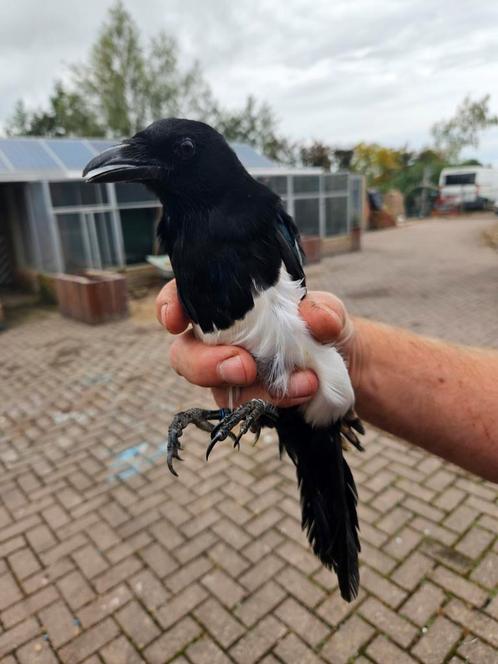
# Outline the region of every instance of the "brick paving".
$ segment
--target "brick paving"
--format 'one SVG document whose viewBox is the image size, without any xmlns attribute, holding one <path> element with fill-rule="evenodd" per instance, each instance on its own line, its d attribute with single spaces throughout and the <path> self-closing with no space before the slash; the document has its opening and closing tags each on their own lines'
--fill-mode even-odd
<svg viewBox="0 0 498 664">
<path fill-rule="evenodd" d="M 278 459 L 273 433 L 265 433 L 256 449 L 244 444 L 239 454 L 219 445 L 208 464 L 204 460 L 206 437 L 189 430 L 179 481 L 167 473 L 163 453 L 164 435 L 175 410 L 208 402 L 206 392 L 185 383 L 167 368 L 168 337 L 151 321 L 127 321 L 94 328 L 61 319 L 56 313 L 45 311 L 0 335 L 0 661 L 5 664 L 175 662 L 179 664 L 348 662 L 388 664 L 459 662 L 490 664 L 498 661 L 498 508 L 496 487 L 372 428 L 367 432 L 365 454 L 348 454 L 359 485 L 361 534 L 363 543 L 361 592 L 357 602 L 347 606 L 339 597 L 334 576 L 322 569 L 309 551 L 299 526 L 299 511 L 293 469 L 288 461 Z M 493 222 L 488 217 L 422 223 L 366 236 L 362 253 L 335 257 L 309 269 L 310 285 L 336 290 L 353 312 L 456 341 L 488 345 L 498 344 L 497 254 L 479 243 L 479 232 Z"/>
</svg>

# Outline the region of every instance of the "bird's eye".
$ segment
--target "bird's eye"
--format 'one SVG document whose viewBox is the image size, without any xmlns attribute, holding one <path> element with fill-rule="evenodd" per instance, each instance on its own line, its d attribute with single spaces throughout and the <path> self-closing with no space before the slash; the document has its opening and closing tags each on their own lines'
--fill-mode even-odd
<svg viewBox="0 0 498 664">
<path fill-rule="evenodd" d="M 185 138 L 180 141 L 177 145 L 175 149 L 176 154 L 185 160 L 189 159 L 194 156 L 195 152 L 195 145 L 191 138 Z"/>
</svg>

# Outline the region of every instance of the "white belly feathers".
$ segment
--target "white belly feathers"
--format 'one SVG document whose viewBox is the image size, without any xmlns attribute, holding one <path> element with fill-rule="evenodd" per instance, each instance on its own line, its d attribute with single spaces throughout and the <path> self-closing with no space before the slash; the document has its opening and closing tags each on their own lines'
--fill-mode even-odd
<svg viewBox="0 0 498 664">
<path fill-rule="evenodd" d="M 319 390 L 313 399 L 302 407 L 306 422 L 316 426 L 325 426 L 345 415 L 354 403 L 354 395 L 346 365 L 340 353 L 333 346 L 324 346 L 313 339 L 299 313 L 299 303 L 305 291 L 300 283 L 293 280 L 282 266 L 278 284 L 260 293 L 255 299 L 255 306 L 242 320 L 237 321 L 230 329 L 204 334 L 198 326 L 194 326 L 196 336 L 211 345 L 226 344 L 237 345 L 246 349 L 255 357 L 260 375 L 273 394 L 285 395 L 290 375 L 296 367 L 313 369 L 319 378 Z"/>
</svg>

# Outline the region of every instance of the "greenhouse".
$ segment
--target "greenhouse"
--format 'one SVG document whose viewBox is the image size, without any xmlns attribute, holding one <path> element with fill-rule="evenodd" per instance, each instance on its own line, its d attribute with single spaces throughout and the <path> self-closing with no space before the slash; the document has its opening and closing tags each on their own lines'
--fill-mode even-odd
<svg viewBox="0 0 498 664">
<path fill-rule="evenodd" d="M 92 157 L 116 142 L 95 139 L 20 138 L 0 138 L 0 284 L 12 282 L 17 273 L 27 271 L 39 273 L 78 272 L 87 269 L 119 269 L 144 263 L 147 255 L 156 253 L 155 229 L 160 215 L 159 201 L 141 185 L 120 183 L 100 185 L 86 185 L 81 178 L 81 170 Z M 320 169 L 287 167 L 274 163 L 246 144 L 232 144 L 233 148 L 249 172 L 280 195 L 303 235 L 320 236 L 326 248 L 328 239 L 351 236 L 354 229 L 360 227 L 363 211 L 363 178 L 349 173 L 325 174 Z"/>
</svg>

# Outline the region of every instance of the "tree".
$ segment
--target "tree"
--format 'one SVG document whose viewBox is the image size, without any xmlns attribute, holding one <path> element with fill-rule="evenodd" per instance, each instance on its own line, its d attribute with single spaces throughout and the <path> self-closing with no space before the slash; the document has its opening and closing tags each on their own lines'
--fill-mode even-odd
<svg viewBox="0 0 498 664">
<path fill-rule="evenodd" d="M 56 83 L 46 110 L 29 111 L 22 102 L 18 102 L 6 130 L 12 135 L 68 135 L 118 137 L 131 135 L 160 117 L 175 116 L 203 120 L 217 127 L 230 140 L 248 142 L 276 161 L 295 161 L 297 147 L 276 133 L 277 122 L 270 107 L 249 96 L 241 109 L 232 111 L 221 108 L 214 98 L 210 86 L 204 78 L 199 63 L 195 61 L 189 68 L 180 66 L 178 47 L 174 39 L 164 32 L 157 34 L 146 48 L 143 44 L 139 30 L 120 0 L 112 7 L 95 43 L 91 48 L 87 62 L 72 66 L 69 84 Z"/>
<path fill-rule="evenodd" d="M 281 162 L 293 163 L 297 160 L 296 146 L 283 137 L 278 136 L 276 128 L 277 124 L 276 119 L 269 105 L 265 103 L 258 104 L 256 99 L 251 95 L 246 98 L 245 104 L 239 111 L 216 110 L 213 125 L 230 141 L 239 141 L 247 143 L 260 150 L 271 159 Z"/>
<path fill-rule="evenodd" d="M 355 146 L 351 166 L 353 170 L 366 176 L 368 185 L 382 189 L 388 188 L 390 179 L 402 168 L 403 160 L 402 150 L 397 150 L 376 144 L 361 143 Z"/>
<path fill-rule="evenodd" d="M 489 94 L 473 102 L 470 96 L 466 96 L 456 111 L 454 116 L 448 120 L 441 121 L 433 125 L 431 132 L 434 139 L 436 149 L 442 152 L 447 160 L 452 163 L 457 162 L 463 148 L 468 146 L 477 148 L 479 144 L 479 133 L 485 129 L 498 124 L 498 116 L 491 114 L 489 108 L 490 95 Z"/>
<path fill-rule="evenodd" d="M 300 157 L 301 161 L 304 166 L 319 167 L 330 172 L 333 161 L 333 149 L 328 145 L 316 140 L 315 140 L 308 146 L 302 146 L 300 149 Z"/>
<path fill-rule="evenodd" d="M 7 124 L 6 131 L 7 135 L 62 136 L 79 134 L 89 136 L 105 136 L 104 127 L 98 122 L 96 114 L 89 109 L 83 96 L 75 92 L 67 91 L 61 82 L 56 82 L 47 110 L 28 111 L 22 101 L 18 101 L 12 116 Z"/>
</svg>

